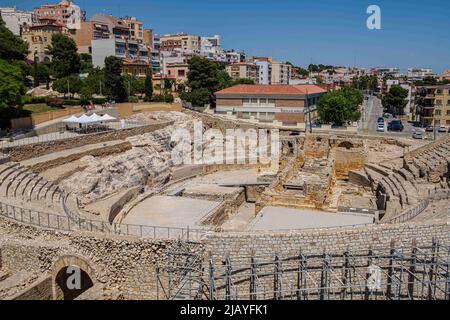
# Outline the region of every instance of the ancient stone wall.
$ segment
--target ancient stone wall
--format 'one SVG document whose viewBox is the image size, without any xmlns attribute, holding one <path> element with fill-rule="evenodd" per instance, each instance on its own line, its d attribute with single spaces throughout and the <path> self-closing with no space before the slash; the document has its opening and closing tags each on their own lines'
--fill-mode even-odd
<svg viewBox="0 0 450 320">
<path fill-rule="evenodd" d="M 364 149 L 360 148 L 348 149 L 340 147 L 335 149 L 334 174 L 337 179 L 348 179 L 350 169 L 351 170 L 356 170 L 364 168 L 366 157 L 365 152 L 364 154 Z"/>
<path fill-rule="evenodd" d="M 116 140 L 122 140 L 128 137 L 143 134 L 148 132 L 152 132 L 173 124 L 173 121 L 168 121 L 134 128 L 117 130 L 88 135 L 84 135 L 77 137 L 60 140 L 50 141 L 9 148 L 9 154 L 12 161 L 21 161 L 29 159 L 33 157 L 39 157 L 43 155 L 52 153 L 64 150 L 83 146 L 88 144 L 92 144 Z"/>
<path fill-rule="evenodd" d="M 434 237 L 442 243 L 450 243 L 450 226 L 444 222 L 436 222 L 432 223 L 411 223 L 388 225 L 380 225 L 344 228 L 322 229 L 287 232 L 243 233 L 210 234 L 204 242 L 206 252 L 210 252 L 218 259 L 222 259 L 228 254 L 235 257 L 250 256 L 252 252 L 258 255 L 273 255 L 277 253 L 283 256 L 293 256 L 301 252 L 321 253 L 325 250 L 329 252 L 344 252 L 347 248 L 353 251 L 364 250 L 371 248 L 384 248 L 389 247 L 391 240 L 394 240 L 397 246 L 410 245 L 413 239 L 417 239 L 418 245 L 429 245 Z"/>
<path fill-rule="evenodd" d="M 69 233 L 47 231 L 6 221 L 1 218 L 0 223 L 0 248 L 2 257 L 3 269 L 12 274 L 26 270 L 41 275 L 54 275 L 59 272 L 58 265 L 63 257 L 74 258 L 90 266 L 92 270 L 89 275 L 93 278 L 94 285 L 100 283 L 108 290 L 116 289 L 127 299 L 156 299 L 155 264 L 157 260 L 164 261 L 165 249 L 170 245 L 171 241 L 144 239 L 120 236 L 108 236 L 92 233 Z"/>
</svg>

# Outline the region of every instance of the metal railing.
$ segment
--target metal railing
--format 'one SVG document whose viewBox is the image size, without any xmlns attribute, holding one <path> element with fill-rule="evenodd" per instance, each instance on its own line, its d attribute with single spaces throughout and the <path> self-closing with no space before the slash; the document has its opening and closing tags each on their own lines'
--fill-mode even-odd
<svg viewBox="0 0 450 320">
<path fill-rule="evenodd" d="M 63 124 L 59 123 L 52 126 L 47 129 L 38 129 L 39 133 L 36 135 L 32 135 L 26 134 L 13 137 L 5 137 L 0 140 L 0 150 L 33 144 L 52 141 L 56 141 L 78 137 L 88 136 L 110 132 L 117 130 L 129 129 L 139 127 L 155 124 L 155 122 L 131 119 L 128 119 L 122 122 L 119 121 L 106 123 L 102 125 L 91 125 L 88 127 L 76 128 L 70 125 L 68 130 Z"/>
<path fill-rule="evenodd" d="M 450 190 L 441 190 L 439 191 L 435 191 L 434 195 L 430 195 L 425 199 L 421 201 L 417 205 L 412 208 L 408 209 L 399 215 L 385 222 L 388 223 L 400 223 L 404 222 L 409 221 L 421 214 L 424 210 L 428 208 L 429 205 L 432 200 L 442 200 L 450 198 Z"/>
<path fill-rule="evenodd" d="M 84 231 L 105 233 L 119 235 L 132 236 L 140 238 L 157 239 L 182 239 L 188 241 L 198 241 L 210 230 L 204 229 L 196 229 L 188 228 L 139 225 L 116 223 L 111 224 L 105 221 L 81 218 L 69 210 L 65 206 L 64 209 L 67 215 L 59 215 L 20 207 L 13 205 L 0 202 L 0 216 L 25 224 L 53 230 L 66 231 Z"/>
</svg>

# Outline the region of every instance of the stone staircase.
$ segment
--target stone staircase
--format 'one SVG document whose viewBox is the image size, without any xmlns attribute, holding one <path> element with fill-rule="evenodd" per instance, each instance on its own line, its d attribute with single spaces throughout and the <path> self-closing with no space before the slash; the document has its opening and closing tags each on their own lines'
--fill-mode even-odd
<svg viewBox="0 0 450 320">
<path fill-rule="evenodd" d="M 403 212 L 418 205 L 422 200 L 432 197 L 434 193 L 446 193 L 450 189 L 449 185 L 450 151 L 450 140 L 446 136 L 443 141 L 438 141 L 430 145 L 428 145 L 424 151 L 405 156 L 402 168 L 388 164 L 377 164 L 371 163 L 365 165 L 364 172 L 371 184 L 372 190 L 376 193 L 379 208 L 386 210 L 384 221 L 389 220 L 398 216 Z"/>
</svg>

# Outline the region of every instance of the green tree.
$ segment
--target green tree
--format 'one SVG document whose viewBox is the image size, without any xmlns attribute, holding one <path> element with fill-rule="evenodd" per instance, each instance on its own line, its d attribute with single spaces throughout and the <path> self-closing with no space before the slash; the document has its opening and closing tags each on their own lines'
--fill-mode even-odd
<svg viewBox="0 0 450 320">
<path fill-rule="evenodd" d="M 118 102 L 123 102 L 127 100 L 127 92 L 125 87 L 121 76 L 122 68 L 123 64 L 121 59 L 113 56 L 105 57 L 104 81 L 105 87 L 105 92 L 109 98 Z"/>
<path fill-rule="evenodd" d="M 69 95 L 69 97 L 74 97 L 72 96 L 76 93 L 80 93 L 82 90 L 83 86 L 83 82 L 79 77 L 75 75 L 71 75 L 71 76 L 61 78 L 54 81 L 52 85 L 53 90 L 54 90 L 60 93 L 64 93 L 64 96 Z"/>
<path fill-rule="evenodd" d="M 6 27 L 4 22 L 0 16 L 0 58 L 5 60 L 9 62 L 16 60 L 21 60 L 21 61 L 25 60 L 28 53 L 28 44 L 19 37 L 15 35 Z"/>
<path fill-rule="evenodd" d="M 404 109 L 407 104 L 408 90 L 403 88 L 399 85 L 392 85 L 390 90 L 382 99 L 382 104 L 385 112 L 390 113 L 394 115 L 404 115 Z"/>
<path fill-rule="evenodd" d="M 80 72 L 83 73 L 89 73 L 93 68 L 92 60 L 92 56 L 90 54 L 84 53 L 82 53 L 79 55 L 80 59 Z"/>
<path fill-rule="evenodd" d="M 12 107 L 21 104 L 21 98 L 24 93 L 25 95 L 25 87 L 23 81 L 22 73 L 21 69 L 13 65 L 2 59 L 0 59 L 0 109 L 3 108 Z"/>
<path fill-rule="evenodd" d="M 338 125 L 341 125 L 349 121 L 355 121 L 360 118 L 359 103 L 360 99 L 358 94 L 355 89 L 349 88 L 350 89 L 333 91 L 329 92 L 318 101 L 317 106 L 318 115 L 323 122 L 330 123 L 334 123 Z"/>
<path fill-rule="evenodd" d="M 188 60 L 188 66 L 189 68 L 187 85 L 191 91 L 182 94 L 182 99 L 197 105 L 203 106 L 205 104 L 214 104 L 214 92 L 232 85 L 231 77 L 216 63 L 206 58 L 198 56 L 195 56 Z"/>
<path fill-rule="evenodd" d="M 52 57 L 52 62 L 51 64 L 53 73 L 57 78 L 61 78 L 80 73 L 81 63 L 80 57 L 77 52 L 77 47 L 75 41 L 71 38 L 63 34 L 56 33 L 52 35 L 51 45 L 48 49 Z"/>
<path fill-rule="evenodd" d="M 44 63 L 36 63 L 34 66 L 34 71 L 33 75 L 34 81 L 34 87 L 38 87 L 41 82 L 45 82 L 46 84 L 47 89 L 49 88 L 50 78 L 50 69 L 48 65 Z"/>
<path fill-rule="evenodd" d="M 255 82 L 253 79 L 241 78 L 240 78 L 235 80 L 234 79 L 233 85 L 246 84 L 252 85 L 256 83 Z"/>
<path fill-rule="evenodd" d="M 146 100 L 150 101 L 153 95 L 153 86 L 152 77 L 149 75 L 147 75 L 145 79 L 144 87 L 144 91 Z"/>
</svg>

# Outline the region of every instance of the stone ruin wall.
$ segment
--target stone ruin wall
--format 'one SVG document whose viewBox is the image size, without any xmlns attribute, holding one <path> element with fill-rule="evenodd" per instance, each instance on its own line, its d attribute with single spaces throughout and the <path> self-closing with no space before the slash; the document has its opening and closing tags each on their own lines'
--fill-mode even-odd
<svg viewBox="0 0 450 320">
<path fill-rule="evenodd" d="M 150 132 L 156 131 L 174 123 L 173 121 L 167 121 L 165 122 L 157 123 L 133 128 L 116 130 L 109 132 L 105 132 L 58 140 L 44 142 L 9 148 L 8 152 L 11 160 L 19 162 L 25 160 L 42 156 L 48 154 L 74 148 L 80 147 L 89 144 L 93 144 L 117 140 L 122 140 L 128 137 L 139 135 Z"/>
<path fill-rule="evenodd" d="M 335 149 L 334 171 L 334 175 L 336 179 L 341 179 L 345 180 L 349 179 L 349 172 L 352 170 L 358 170 L 364 168 L 366 161 L 366 156 L 365 152 L 363 148 L 357 148 L 347 149 L 340 147 Z"/>
<path fill-rule="evenodd" d="M 167 240 L 140 239 L 129 237 L 80 232 L 71 233 L 47 231 L 2 220 L 0 222 L 0 228 L 4 231 L 0 237 L 1 270 L 13 273 L 24 271 L 33 272 L 43 278 L 44 286 L 50 275 L 53 280 L 62 265 L 68 265 L 75 262 L 82 266 L 87 265 L 95 287 L 101 287 L 100 293 L 103 298 L 113 297 L 127 299 L 156 299 L 156 263 L 167 260 L 168 247 L 174 242 Z M 445 244 L 450 243 L 450 226 L 444 221 L 433 221 L 398 224 L 382 224 L 370 226 L 285 232 L 225 233 L 207 233 L 201 242 L 204 249 L 206 259 L 210 252 L 217 261 L 223 260 L 228 255 L 232 257 L 248 257 L 253 254 L 271 257 L 278 253 L 281 257 L 297 255 L 301 249 L 304 253 L 338 252 L 364 250 L 371 248 L 387 248 L 394 239 L 396 246 L 409 245 L 415 238 L 418 245 L 429 245 L 433 239 Z M 49 291 L 38 288 L 37 292 L 44 293 Z M 37 290 L 33 286 L 30 290 Z M 33 293 L 28 290 L 28 295 Z"/>
<path fill-rule="evenodd" d="M 417 239 L 417 244 L 429 246 L 434 238 L 441 243 L 446 244 L 450 243 L 450 226 L 442 221 L 417 223 L 391 224 L 357 227 L 322 229 L 286 232 L 263 232 L 247 233 L 211 234 L 204 242 L 206 252 L 210 252 L 218 259 L 222 259 L 228 255 L 237 257 L 248 256 L 252 254 L 273 257 L 276 253 L 284 257 L 298 255 L 300 250 L 305 253 L 323 253 L 324 251 L 342 253 L 347 249 L 355 251 L 360 250 L 367 250 L 371 248 L 389 248 L 391 240 L 395 241 L 396 246 L 411 245 L 413 239 Z"/>
<path fill-rule="evenodd" d="M 43 230 L 6 221 L 2 219 L 0 223 L 0 229 L 3 229 L 0 241 L 1 271 L 8 272 L 12 274 L 20 272 L 31 272 L 37 275 L 55 276 L 60 269 L 55 268 L 62 259 L 70 260 L 74 257 L 79 260 L 81 264 L 87 263 L 92 271 L 89 274 L 95 284 L 101 285 L 104 289 L 104 295 L 115 293 L 126 299 L 156 299 L 156 278 L 155 269 L 157 261 L 164 261 L 165 251 L 173 241 L 167 240 L 138 239 L 131 237 L 108 235 L 81 232 L 77 233 L 56 232 Z"/>
</svg>

